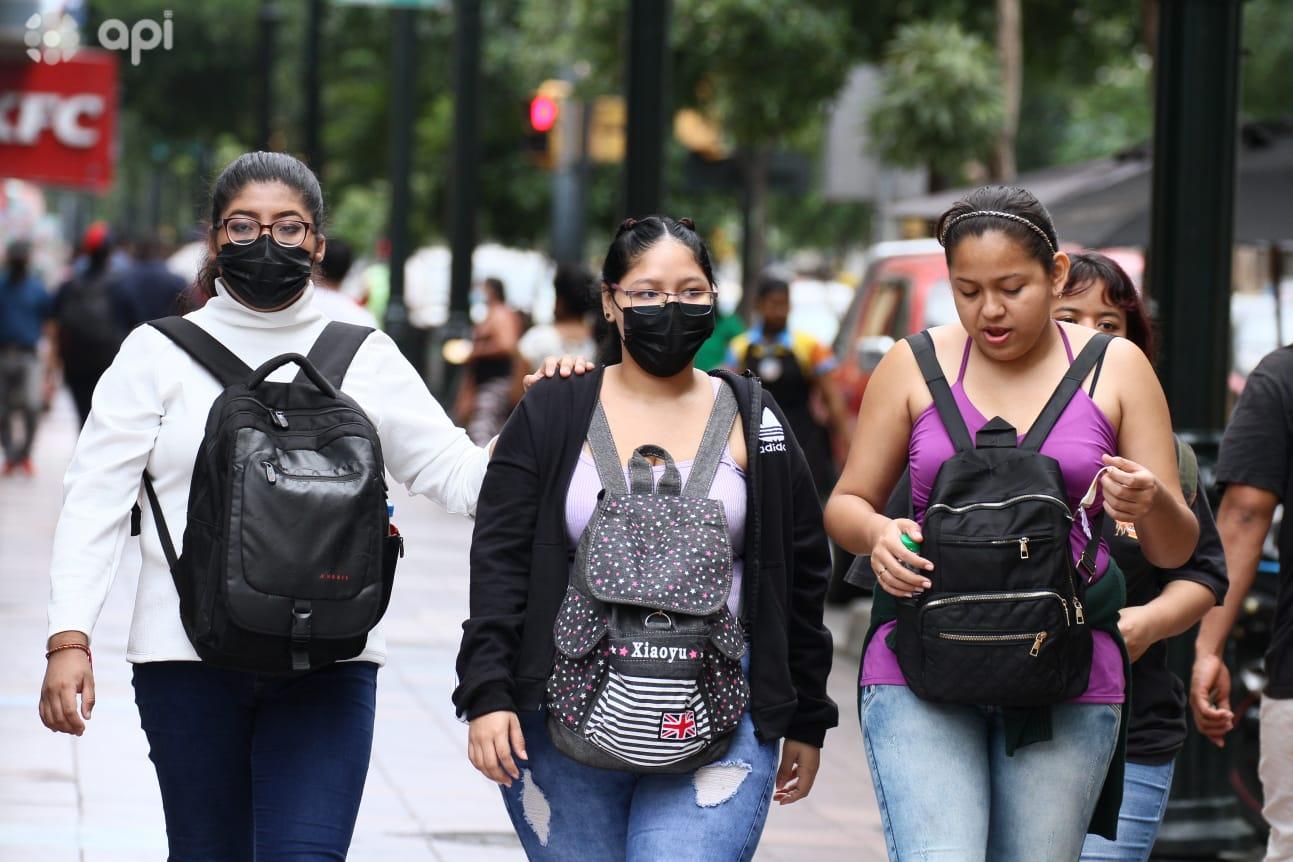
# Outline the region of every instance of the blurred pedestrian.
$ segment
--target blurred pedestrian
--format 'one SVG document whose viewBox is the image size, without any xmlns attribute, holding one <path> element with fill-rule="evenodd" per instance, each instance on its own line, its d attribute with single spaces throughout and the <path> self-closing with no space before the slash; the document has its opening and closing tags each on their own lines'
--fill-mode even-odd
<svg viewBox="0 0 1293 862">
<path fill-rule="evenodd" d="M 790 330 L 788 323 L 791 309 L 789 280 L 775 273 L 766 271 L 757 279 L 756 310 L 759 319 L 756 325 L 730 342 L 727 363 L 732 369 L 755 373 L 785 411 L 793 432 L 808 460 L 819 495 L 825 500 L 834 486 L 836 474 L 832 433 L 840 440 L 848 440 L 849 422 L 843 401 L 830 376 L 836 365 L 833 351 L 807 333 Z M 818 417 L 825 413 L 826 423 Z"/>
<path fill-rule="evenodd" d="M 179 300 L 186 287 L 184 279 L 169 270 L 166 263 L 163 241 L 154 234 L 144 234 L 133 243 L 133 261 L 113 277 L 118 286 L 112 289 L 123 291 L 130 308 L 129 329 L 146 322 L 175 314 L 179 309 Z"/>
<path fill-rule="evenodd" d="M 952 859 L 1077 859 L 1088 831 L 1114 840 L 1123 788 L 1127 655 L 1117 621 L 1125 582 L 1090 520 L 1106 515 L 1133 524 L 1148 563 L 1166 569 L 1185 565 L 1196 542 L 1198 526 L 1180 491 L 1166 400 L 1147 357 L 1133 344 L 1051 319 L 1051 303 L 1067 282 L 1069 264 L 1046 209 L 1025 189 L 995 186 L 975 190 L 942 215 L 937 234 L 945 249 L 959 322 L 931 329 L 899 344 L 884 357 L 866 388 L 847 465 L 826 510 L 828 531 L 849 552 L 868 554 L 878 582 L 861 670 L 860 717 L 891 859 L 916 858 L 934 845 Z M 912 519 L 883 515 L 893 487 L 910 463 Z M 921 526 L 936 499 L 940 519 L 931 531 Z M 1040 527 L 1052 520 L 1072 529 L 1046 536 Z M 1097 365 L 1105 368 L 1094 391 L 1086 382 Z M 1053 586 L 1032 591 L 1044 572 Z M 987 466 L 1010 461 L 1011 469 L 987 472 Z"/>
<path fill-rule="evenodd" d="M 590 317 L 594 298 L 594 275 L 582 264 L 563 263 L 557 266 L 554 279 L 553 323 L 534 326 L 527 330 L 520 340 L 518 348 L 527 368 L 537 367 L 545 357 L 565 355 L 595 357 L 596 349 Z"/>
<path fill-rule="evenodd" d="M 740 315 L 733 312 L 726 313 L 722 310 L 720 297 L 720 307 L 716 308 L 717 318 L 714 331 L 698 351 L 696 359 L 696 368 L 708 372 L 724 366 L 728 357 L 730 344 L 733 339 L 745 331 L 745 325 Z"/>
<path fill-rule="evenodd" d="M 3 474 L 7 476 L 20 469 L 27 476 L 35 475 L 31 456 L 43 400 L 43 371 L 38 349 L 52 310 L 52 299 L 39 277 L 31 271 L 31 244 L 24 239 L 10 242 L 6 252 L 6 268 L 0 284 L 0 446 L 4 455 Z M 16 433 L 15 425 L 22 425 L 21 433 Z"/>
<path fill-rule="evenodd" d="M 378 329 L 377 323 L 372 313 L 342 291 L 341 286 L 353 263 L 353 251 L 350 244 L 339 238 L 329 237 L 322 260 L 318 266 L 313 301 L 317 309 L 329 319 Z"/>
<path fill-rule="evenodd" d="M 470 389 L 466 401 L 466 430 L 472 441 L 482 444 L 499 433 L 519 394 L 520 372 L 516 364 L 517 348 L 521 334 L 521 323 L 516 311 L 507 305 L 504 283 L 497 278 L 485 278 L 473 293 L 472 304 L 478 317 L 473 334 L 473 347 L 468 363 Z"/>
<path fill-rule="evenodd" d="M 65 480 L 65 498 L 54 541 L 47 664 L 40 705 L 41 720 L 52 730 L 81 735 L 96 701 L 89 643 L 128 538 L 131 504 L 142 502 L 141 567 L 127 658 L 132 664 L 135 698 L 160 786 L 172 859 L 344 859 L 350 842 L 368 769 L 375 713 L 377 672 L 387 653 L 380 628 L 368 632 L 357 657 L 304 673 L 277 676 L 202 662 L 185 626 L 195 585 L 183 573 L 204 563 L 191 560 L 172 571 L 150 500 L 140 491 L 146 469 L 172 538 L 189 535 L 186 515 L 195 463 L 212 403 L 226 391 L 218 379 L 157 328 L 143 325 L 131 333 L 103 378 Z M 312 304 L 311 267 L 325 252 L 322 193 L 316 178 L 304 164 L 286 154 L 258 152 L 239 156 L 216 178 L 210 203 L 209 260 L 196 288 L 210 300 L 186 319 L 235 358 L 252 369 L 284 354 L 308 354 L 329 323 Z M 459 514 L 473 512 L 489 455 L 453 426 L 419 375 L 387 336 L 370 332 L 357 347 L 343 379 L 344 391 L 378 431 L 386 469 L 408 488 Z M 277 450 L 265 434 L 248 427 L 248 445 L 265 447 L 266 464 L 296 465 L 303 475 L 270 472 L 263 489 L 275 485 L 279 506 L 293 506 L 312 476 L 300 450 Z M 278 536 L 238 545 L 249 561 L 341 538 L 316 534 L 314 521 L 289 513 Z M 347 597 L 321 580 L 316 569 L 291 576 L 338 614 Z M 240 577 L 233 589 L 261 595 L 269 614 L 281 598 L 258 590 L 269 573 Z M 308 645 L 311 628 L 310 601 L 287 604 Z M 281 386 L 298 372 L 292 365 L 273 371 L 266 386 Z M 288 419 L 260 412 L 258 421 L 282 428 Z M 370 445 L 366 438 L 346 435 L 337 446 Z M 203 607 L 227 614 L 230 606 L 213 602 Z M 267 659 L 282 649 L 267 637 Z"/>
<path fill-rule="evenodd" d="M 821 621 L 830 557 L 806 463 L 796 445 L 782 433 L 786 417 L 755 381 L 724 371 L 711 377 L 693 368 L 694 355 L 714 326 L 714 278 L 707 249 L 690 220 L 655 217 L 625 220 L 611 243 L 602 272 L 602 316 L 611 324 L 603 355 L 607 365 L 581 378 L 542 384 L 525 397 L 506 425 L 482 489 L 472 550 L 472 600 L 459 654 L 455 707 L 469 722 L 468 755 L 475 768 L 497 783 L 526 855 L 533 860 L 694 859 L 748 861 L 756 851 L 770 803 L 791 804 L 810 794 L 825 734 L 839 719 L 826 687 L 831 664 L 831 638 Z"/>
<path fill-rule="evenodd" d="M 1236 717 L 1231 705 L 1231 678 L 1224 659 L 1227 641 L 1257 577 L 1262 551 L 1279 506 L 1285 506 L 1278 536 L 1279 560 L 1279 589 L 1268 650 L 1265 655 L 1266 686 L 1261 694 L 1259 774 L 1263 792 L 1263 816 L 1270 828 L 1265 859 L 1269 862 L 1293 859 L 1293 564 L 1293 515 L 1287 507 L 1293 499 L 1293 345 L 1281 347 L 1264 357 L 1247 379 L 1223 436 L 1215 472 L 1216 483 L 1223 493 L 1217 516 L 1231 584 L 1224 605 L 1209 612 L 1198 630 L 1189 699 L 1198 730 L 1219 746 L 1224 745 L 1225 735 L 1235 727 Z"/>
<path fill-rule="evenodd" d="M 99 379 L 112 362 L 125 338 L 135 323 L 134 302 L 111 268 L 115 242 L 107 223 L 97 222 L 87 228 L 82 241 L 82 260 L 71 279 L 60 287 L 55 297 L 55 351 L 64 380 L 72 395 L 82 425 L 89 415 L 94 391 Z"/>
<path fill-rule="evenodd" d="M 1127 606 L 1121 611 L 1118 623 L 1132 663 L 1125 779 L 1116 842 L 1089 834 L 1080 857 L 1084 861 L 1146 862 L 1149 858 L 1166 808 L 1177 756 L 1187 737 L 1185 686 L 1167 667 L 1167 639 L 1185 632 L 1224 599 L 1228 583 L 1221 541 L 1206 494 L 1199 488 L 1197 460 L 1188 445 L 1177 440 L 1177 462 L 1182 491 L 1199 524 L 1199 541 L 1191 558 L 1181 567 L 1164 568 L 1151 565 L 1140 548 L 1135 525 L 1105 518 L 1103 536 L 1127 581 Z M 1052 307 L 1053 318 L 1129 339 L 1153 362 L 1155 345 L 1148 309 L 1127 274 L 1115 261 L 1099 253 L 1073 254 L 1067 283 Z M 1100 380 L 1091 380 L 1091 395 Z"/>
</svg>

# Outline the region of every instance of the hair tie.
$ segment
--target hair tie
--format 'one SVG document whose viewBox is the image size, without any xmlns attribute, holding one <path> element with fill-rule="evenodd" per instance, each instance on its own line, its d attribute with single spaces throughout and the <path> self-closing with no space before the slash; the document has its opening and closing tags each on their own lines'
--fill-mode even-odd
<svg viewBox="0 0 1293 862">
<path fill-rule="evenodd" d="M 982 216 L 989 216 L 1001 218 L 1021 223 L 1042 237 L 1054 255 L 1057 250 L 1055 244 L 1043 229 L 1027 218 L 1008 212 L 984 210 L 977 210 L 956 216 L 946 222 L 938 238 L 940 245 L 946 247 L 946 238 L 952 227 L 965 219 Z"/>
<path fill-rule="evenodd" d="M 622 222 L 617 232 L 618 235 L 631 230 L 638 224 L 638 220 L 632 217 L 628 217 Z"/>
<path fill-rule="evenodd" d="M 693 232 L 696 232 L 696 226 L 694 221 L 688 217 L 683 217 L 675 220 L 680 224 Z"/>
</svg>

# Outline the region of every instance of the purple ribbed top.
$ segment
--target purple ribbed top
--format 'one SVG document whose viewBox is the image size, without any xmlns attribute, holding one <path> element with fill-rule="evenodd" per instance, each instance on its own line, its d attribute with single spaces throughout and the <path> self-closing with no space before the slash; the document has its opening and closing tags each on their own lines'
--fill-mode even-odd
<svg viewBox="0 0 1293 862">
<path fill-rule="evenodd" d="M 1071 509 L 1075 512 L 1100 467 L 1102 454 L 1118 454 L 1117 437 L 1111 423 L 1083 388 L 1072 399 L 1039 451 L 1057 460 L 1063 472 Z M 943 463 L 955 454 L 955 448 L 932 403 L 914 422 L 909 447 L 909 458 L 915 519 L 922 524 L 932 486 Z M 1087 692 L 1073 702 L 1083 703 L 1122 703 L 1126 692 L 1121 652 L 1109 633 L 1095 631 L 1092 669 Z M 884 640 L 895 624 L 891 622 L 880 627 L 871 641 L 862 664 L 860 685 L 905 685 L 896 657 Z M 951 390 L 972 439 L 988 421 L 966 396 L 963 383 L 972 343 L 968 337 L 959 373 Z M 1071 554 L 1076 561 L 1088 541 L 1081 518 L 1076 518 L 1070 537 Z M 1107 568 L 1109 550 L 1101 540 L 1096 562 L 1096 581 Z M 1089 513 L 1092 525 L 1104 502 L 1099 491 Z M 1070 363 L 1074 356 L 1062 325 L 1059 329 Z"/>
<path fill-rule="evenodd" d="M 725 447 L 708 497 L 722 502 L 729 527 L 729 534 L 733 555 L 732 588 L 727 603 L 733 614 L 738 614 L 741 589 L 747 496 L 746 475 L 731 457 L 730 448 Z M 565 514 L 568 541 L 572 556 L 595 509 L 602 486 L 592 455 L 585 446 L 572 477 L 566 497 Z M 683 484 L 688 481 L 693 460 L 675 462 Z M 653 467 L 656 482 L 664 474 L 664 465 Z M 717 378 L 711 378 L 715 391 L 724 384 Z M 624 468 L 626 483 L 631 484 L 628 468 Z"/>
</svg>

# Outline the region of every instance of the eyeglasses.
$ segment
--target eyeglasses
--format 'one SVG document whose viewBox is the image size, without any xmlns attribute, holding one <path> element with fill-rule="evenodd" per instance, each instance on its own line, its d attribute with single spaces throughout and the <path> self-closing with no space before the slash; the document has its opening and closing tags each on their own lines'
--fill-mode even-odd
<svg viewBox="0 0 1293 862">
<path fill-rule="evenodd" d="M 610 288 L 621 292 L 627 299 L 628 307 L 640 312 L 651 314 L 663 311 L 671 299 L 680 306 L 684 314 L 695 316 L 702 316 L 711 312 L 714 306 L 717 290 L 701 288 L 687 288 L 676 293 L 653 289 L 624 289 L 614 284 Z"/>
<path fill-rule="evenodd" d="M 279 220 L 267 225 L 251 218 L 238 216 L 223 219 L 220 225 L 225 231 L 227 238 L 231 243 L 239 245 L 248 245 L 258 240 L 264 228 L 268 228 L 274 241 L 282 247 L 299 247 L 305 240 L 312 225 L 303 221 L 291 219 Z"/>
</svg>

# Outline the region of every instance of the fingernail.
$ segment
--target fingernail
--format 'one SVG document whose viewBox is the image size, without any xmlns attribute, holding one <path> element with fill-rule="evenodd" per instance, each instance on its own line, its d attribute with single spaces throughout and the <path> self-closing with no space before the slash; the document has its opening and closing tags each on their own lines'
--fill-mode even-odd
<svg viewBox="0 0 1293 862">
<path fill-rule="evenodd" d="M 924 581 L 922 585 L 923 590 L 924 589 L 928 589 L 932 587 L 932 583 L 928 581 Z"/>
</svg>

